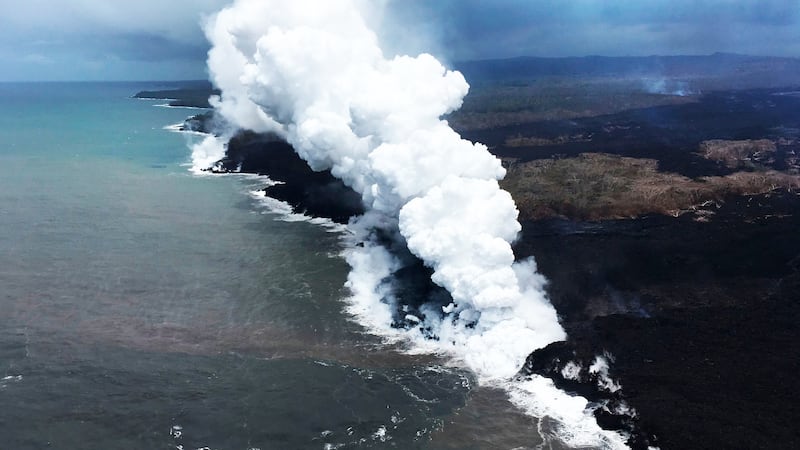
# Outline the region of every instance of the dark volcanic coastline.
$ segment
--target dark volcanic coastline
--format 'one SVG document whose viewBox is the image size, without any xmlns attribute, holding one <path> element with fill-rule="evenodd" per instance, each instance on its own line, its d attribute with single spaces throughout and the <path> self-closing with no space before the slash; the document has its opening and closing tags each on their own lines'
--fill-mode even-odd
<svg viewBox="0 0 800 450">
<path fill-rule="evenodd" d="M 531 355 L 524 373 L 537 373 L 554 379 L 557 385 L 613 407 L 623 401 L 637 412 L 633 421 L 607 415 L 601 407 L 596 414 L 601 425 L 633 431 L 633 448 L 755 448 L 794 447 L 800 445 L 797 402 L 800 343 L 798 282 L 800 278 L 800 199 L 795 181 L 762 187 L 747 195 L 729 186 L 708 199 L 687 197 L 685 210 L 670 214 L 658 204 L 680 198 L 680 183 L 725 176 L 768 177 L 777 169 L 788 180 L 796 180 L 797 130 L 800 102 L 779 95 L 777 90 L 714 92 L 691 104 L 647 109 L 562 122 L 542 122 L 482 135 L 500 157 L 513 158 L 512 164 L 546 159 L 569 160 L 580 153 L 595 152 L 658 161 L 648 183 L 635 184 L 634 194 L 666 184 L 670 196 L 655 196 L 637 213 L 630 214 L 632 195 L 597 195 L 623 188 L 585 181 L 591 188 L 563 193 L 563 204 L 584 198 L 584 209 L 549 209 L 560 212 L 523 221 L 523 234 L 515 248 L 518 257 L 535 256 L 541 272 L 550 280 L 548 292 L 570 336 L 568 342 L 554 344 Z M 609 354 L 611 377 L 622 385 L 614 394 L 596 389 L 586 370 L 597 355 Z M 581 141 L 524 148 L 507 146 L 507 135 L 520 132 L 551 138 L 562 134 L 592 137 Z M 737 150 L 743 142 L 758 149 L 742 159 L 742 166 L 709 159 L 701 150 L 710 143 L 727 142 L 729 149 Z M 564 377 L 563 368 L 570 362 L 582 366 L 581 383 Z M 756 155 L 762 139 L 778 144 L 765 155 Z M 606 220 L 580 220 L 596 206 L 595 213 Z M 597 180 L 608 176 L 609 166 L 590 174 Z M 597 162 L 619 161 L 602 157 Z"/>
<path fill-rule="evenodd" d="M 712 222 L 697 222 L 688 217 L 651 216 L 638 219 L 588 223 L 559 219 L 524 223 L 523 235 L 516 248 L 518 256 L 534 255 L 543 274 L 550 280 L 548 292 L 567 329 L 569 340 L 534 353 L 529 358 L 530 368 L 557 381 L 562 388 L 588 394 L 562 377 L 562 368 L 571 361 L 588 368 L 595 356 L 606 353 L 614 356 L 609 375 L 623 386 L 618 396 L 589 390 L 596 401 L 622 399 L 637 412 L 635 449 L 657 444 L 661 448 L 770 448 L 776 443 L 796 448 L 800 440 L 795 424 L 798 417 L 797 397 L 800 344 L 798 293 L 800 278 L 799 198 L 795 194 L 779 193 L 766 196 L 731 198 Z"/>
<path fill-rule="evenodd" d="M 240 132 L 229 141 L 226 156 L 218 165 L 216 171 L 255 173 L 268 176 L 279 184 L 265 188 L 266 195 L 288 203 L 297 211 L 315 217 L 329 218 L 339 223 L 347 223 L 350 217 L 364 213 L 360 196 L 327 171 L 316 172 L 310 169 L 307 163 L 297 156 L 294 150 L 288 143 L 273 135 L 263 135 L 247 132 Z"/>
<path fill-rule="evenodd" d="M 800 129 L 800 97 L 781 94 L 794 88 L 780 89 L 719 90 L 685 101 L 618 112 L 461 130 L 465 137 L 486 143 L 509 167 L 510 179 L 532 173 L 514 167 L 545 171 L 566 187 L 577 172 L 587 179 L 554 193 L 539 185 L 522 183 L 509 187 L 520 205 L 523 231 L 514 249 L 519 259 L 533 256 L 549 281 L 548 292 L 569 334 L 569 341 L 554 344 L 531 355 L 521 374 L 535 373 L 551 377 L 562 388 L 585 396 L 612 411 L 624 404 L 636 411 L 633 416 L 596 409 L 600 426 L 629 431 L 633 448 L 800 448 L 798 398 L 800 295 L 800 199 L 797 188 Z M 287 201 L 301 211 L 343 222 L 362 210 L 357 196 L 328 173 L 313 173 L 286 143 L 269 136 L 240 133 L 230 144 L 221 170 L 261 173 L 286 183 L 268 189 L 268 195 Z M 610 361 L 609 375 L 622 386 L 614 393 L 596 387 L 596 379 L 585 371 L 600 354 Z M 640 206 L 631 209 L 631 195 L 662 188 L 670 195 L 644 196 Z M 584 369 L 579 375 L 566 377 L 564 367 L 571 362 Z M 522 197 L 526 190 L 548 203 L 526 203 Z M 186 126 L 201 131 L 206 118 Z"/>
<path fill-rule="evenodd" d="M 227 143 L 225 157 L 211 170 L 229 173 L 252 173 L 266 176 L 278 183 L 264 188 L 265 193 L 271 197 L 290 204 L 296 212 L 306 214 L 310 216 L 328 218 L 338 223 L 346 224 L 351 216 L 364 214 L 364 209 L 359 195 L 327 171 L 314 172 L 295 152 L 289 144 L 276 135 L 239 131 Z M 187 118 L 180 130 L 211 134 L 215 132 L 215 118 L 211 111 Z"/>
</svg>

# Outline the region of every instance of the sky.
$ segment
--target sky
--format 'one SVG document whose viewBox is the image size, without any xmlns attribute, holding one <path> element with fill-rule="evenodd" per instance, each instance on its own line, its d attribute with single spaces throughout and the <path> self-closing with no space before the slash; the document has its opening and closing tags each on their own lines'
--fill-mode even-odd
<svg viewBox="0 0 800 450">
<path fill-rule="evenodd" d="M 362 0 L 386 6 L 377 29 L 389 52 L 404 53 L 430 52 L 446 61 L 524 56 L 647 55 L 706 54 L 717 52 L 800 57 L 800 0 Z M 0 81 L 51 80 L 151 80 L 206 79 L 205 57 L 208 47 L 200 25 L 205 17 L 227 4 L 230 0 L 143 0 L 120 2 L 105 0 L 0 0 Z"/>
</svg>

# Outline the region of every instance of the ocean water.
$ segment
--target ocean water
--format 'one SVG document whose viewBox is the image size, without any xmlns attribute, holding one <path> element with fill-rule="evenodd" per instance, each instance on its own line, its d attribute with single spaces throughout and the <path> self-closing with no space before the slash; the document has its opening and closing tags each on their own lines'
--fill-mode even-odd
<svg viewBox="0 0 800 450">
<path fill-rule="evenodd" d="M 469 448 L 536 448 L 543 445 L 536 420 L 513 408 L 502 391 L 478 387 L 469 373 L 431 356 L 412 356 L 366 332 L 345 313 L 347 265 L 341 257 L 342 235 L 315 223 L 288 221 L 248 193 L 262 184 L 257 178 L 241 176 L 196 176 L 187 169 L 192 136 L 166 131 L 163 126 L 177 123 L 196 111 L 156 106 L 161 102 L 130 99 L 138 90 L 159 88 L 158 84 L 49 83 L 0 85 L 0 449 L 182 449 Z"/>
</svg>

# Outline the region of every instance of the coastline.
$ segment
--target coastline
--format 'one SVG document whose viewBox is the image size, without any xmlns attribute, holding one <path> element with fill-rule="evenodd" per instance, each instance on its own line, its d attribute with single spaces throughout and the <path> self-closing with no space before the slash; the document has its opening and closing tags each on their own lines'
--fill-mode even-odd
<svg viewBox="0 0 800 450">
<path fill-rule="evenodd" d="M 799 333 L 792 320 L 800 318 L 796 303 L 798 276 L 796 259 L 800 254 L 800 243 L 794 238 L 800 201 L 792 191 L 775 191 L 753 195 L 727 196 L 716 206 L 708 221 L 698 221 L 693 213 L 674 217 L 652 214 L 623 219 L 595 221 L 558 217 L 523 222 L 523 231 L 514 249 L 518 259 L 534 255 L 542 273 L 549 279 L 548 292 L 571 338 L 532 354 L 522 376 L 534 373 L 555 379 L 558 386 L 600 403 L 623 399 L 637 414 L 608 414 L 598 407 L 595 414 L 602 427 L 632 432 L 631 447 L 712 448 L 719 444 L 759 446 L 765 442 L 797 443 L 800 438 L 792 426 L 799 414 L 791 403 L 783 403 L 800 389 L 792 375 L 800 369 L 787 355 L 798 354 Z M 689 137 L 680 131 L 680 114 L 658 130 L 678 136 L 668 143 L 646 129 L 639 135 L 613 128 L 606 138 L 587 143 L 563 142 L 535 148 L 504 147 L 502 135 L 481 133 L 498 157 L 546 158 L 594 146 L 609 147 L 619 156 L 657 157 L 660 172 L 667 169 L 695 177 L 709 173 L 730 173 L 730 169 L 703 160 L 690 151 L 710 137 L 757 139 L 774 132 L 775 122 L 761 124 L 744 137 L 735 127 L 747 126 L 746 120 L 726 124 L 725 117 L 706 122 L 712 133 L 700 130 Z M 307 188 L 308 183 L 325 186 L 332 177 L 311 172 L 291 149 L 269 137 L 250 135 L 235 141 L 222 165 L 226 170 L 258 173 L 288 180 L 275 194 L 296 207 L 315 216 L 334 216 L 344 222 L 354 210 L 335 203 L 339 196 L 327 197 Z M 596 355 L 609 355 L 608 375 L 621 384 L 622 390 L 609 395 L 596 387 L 597 378 L 572 380 L 563 376 L 564 365 L 571 360 L 588 369 Z M 623 113 L 618 116 L 585 119 L 584 127 L 603 126 L 608 122 L 666 118 L 687 105 Z M 528 132 L 550 127 L 550 122 L 521 126 Z M 768 405 L 780 404 L 787 415 L 779 418 Z M 276 160 L 258 153 L 265 148 L 275 149 Z M 326 210 L 313 207 L 314 198 L 324 198 Z M 768 390 L 771 382 L 778 382 L 783 389 Z M 797 145 L 794 141 L 785 144 L 783 153 Z M 778 114 L 777 123 L 787 118 Z M 648 142 L 659 143 L 647 149 Z"/>
</svg>

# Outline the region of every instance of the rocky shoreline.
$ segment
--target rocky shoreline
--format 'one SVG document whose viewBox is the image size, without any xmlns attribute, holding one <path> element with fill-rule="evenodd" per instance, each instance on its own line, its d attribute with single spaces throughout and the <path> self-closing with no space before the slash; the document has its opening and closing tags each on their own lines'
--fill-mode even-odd
<svg viewBox="0 0 800 450">
<path fill-rule="evenodd" d="M 328 218 L 339 223 L 347 223 L 350 217 L 364 213 L 360 196 L 341 182 L 328 171 L 316 172 L 310 169 L 306 162 L 299 158 L 290 145 L 274 135 L 263 135 L 247 132 L 240 132 L 229 141 L 226 156 L 217 166 L 216 171 L 254 173 L 268 176 L 278 183 L 264 189 L 268 196 L 289 203 L 296 212 L 311 216 Z"/>
<path fill-rule="evenodd" d="M 264 192 L 270 197 L 290 204 L 296 212 L 315 217 L 321 217 L 330 219 L 337 223 L 346 224 L 351 216 L 364 214 L 364 209 L 359 195 L 350 189 L 328 171 L 315 172 L 298 156 L 290 145 L 276 135 L 239 131 L 227 144 L 225 157 L 217 163 L 212 170 L 225 173 L 249 173 L 267 176 L 277 183 L 264 188 Z M 211 111 L 192 116 L 185 120 L 179 131 L 214 134 L 214 117 Z"/>
</svg>

